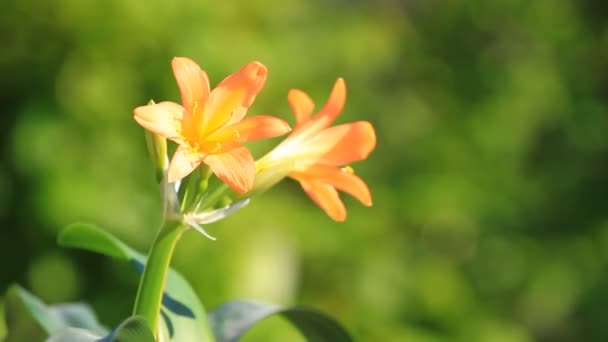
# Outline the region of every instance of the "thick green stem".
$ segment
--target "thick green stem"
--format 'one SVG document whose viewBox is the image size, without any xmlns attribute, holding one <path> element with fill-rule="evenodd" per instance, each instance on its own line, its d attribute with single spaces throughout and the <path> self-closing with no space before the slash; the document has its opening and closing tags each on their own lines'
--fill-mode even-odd
<svg viewBox="0 0 608 342">
<path fill-rule="evenodd" d="M 138 315 L 145 318 L 151 331 L 157 334 L 157 324 L 160 313 L 161 303 L 170 263 L 176 244 L 180 237 L 183 231 L 183 227 L 181 221 L 171 220 L 167 220 L 155 239 L 150 249 L 147 262 L 145 266 L 143 274 L 140 280 L 134 308 L 134 315 Z"/>
</svg>

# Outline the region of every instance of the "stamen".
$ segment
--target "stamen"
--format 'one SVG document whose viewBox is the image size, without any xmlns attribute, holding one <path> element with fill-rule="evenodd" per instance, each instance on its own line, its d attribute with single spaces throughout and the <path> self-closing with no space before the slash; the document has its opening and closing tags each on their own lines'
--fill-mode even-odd
<svg viewBox="0 0 608 342">
<path fill-rule="evenodd" d="M 351 166 L 347 165 L 348 166 L 344 166 L 341 170 L 344 172 L 352 174 L 355 174 L 355 171 Z"/>
</svg>

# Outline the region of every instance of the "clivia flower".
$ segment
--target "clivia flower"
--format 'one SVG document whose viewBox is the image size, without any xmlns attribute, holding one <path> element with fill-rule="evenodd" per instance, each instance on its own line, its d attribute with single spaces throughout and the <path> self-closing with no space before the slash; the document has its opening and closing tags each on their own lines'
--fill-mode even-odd
<svg viewBox="0 0 608 342">
<path fill-rule="evenodd" d="M 175 182 L 187 176 L 202 163 L 208 165 L 213 173 L 237 192 L 246 192 L 254 185 L 255 167 L 252 155 L 242 144 L 254 140 L 279 136 L 289 132 L 290 128 L 283 120 L 270 116 L 259 116 L 244 118 L 247 110 L 265 83 L 267 71 L 266 67 L 258 62 L 250 62 L 237 72 L 227 77 L 215 89 L 210 90 L 207 74 L 193 61 L 184 57 L 177 57 L 172 60 L 172 69 L 181 94 L 182 105 L 167 101 L 134 108 L 134 118 L 139 124 L 150 131 L 163 137 L 174 141 L 179 145 L 169 165 L 167 173 L 169 183 Z"/>
<path fill-rule="evenodd" d="M 309 197 L 333 219 L 337 221 L 344 221 L 347 215 L 345 207 L 338 194 L 337 190 L 343 191 L 355 197 L 366 206 L 372 206 L 371 194 L 365 182 L 354 173 L 349 163 L 366 159 L 376 145 L 376 138 L 373 126 L 366 120 L 329 127 L 343 109 L 346 98 L 346 87 L 343 79 L 338 77 L 327 102 L 316 115 L 312 116 L 314 104 L 308 95 L 301 90 L 293 89 L 288 93 L 288 100 L 297 122 L 295 129 L 284 141 L 266 155 L 256 162 L 257 172 L 256 187 L 266 188 L 287 176 L 298 181 Z"/>
</svg>

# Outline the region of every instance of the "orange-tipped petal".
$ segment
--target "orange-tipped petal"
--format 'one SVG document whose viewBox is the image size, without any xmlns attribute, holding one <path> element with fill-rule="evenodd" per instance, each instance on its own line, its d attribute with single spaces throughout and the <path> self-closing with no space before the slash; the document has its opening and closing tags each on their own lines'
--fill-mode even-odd
<svg viewBox="0 0 608 342">
<path fill-rule="evenodd" d="M 275 137 L 288 133 L 292 129 L 285 121 L 275 117 L 262 115 L 253 117 L 246 118 L 237 123 L 219 130 L 213 133 L 207 137 L 207 140 L 214 141 L 236 141 L 242 143 L 249 141 Z"/>
<path fill-rule="evenodd" d="M 357 122 L 335 126 L 329 129 L 335 129 L 341 127 L 347 127 L 347 131 L 336 145 L 321 158 L 320 162 L 323 163 L 337 166 L 344 165 L 367 158 L 376 145 L 376 137 L 374 127 L 368 121 L 361 121 Z"/>
<path fill-rule="evenodd" d="M 202 161 L 203 157 L 200 153 L 197 153 L 185 146 L 179 146 L 174 155 L 170 163 L 168 170 L 168 182 L 172 183 L 181 179 L 185 177 L 191 173 L 195 169 L 199 166 Z"/>
<path fill-rule="evenodd" d="M 300 173 L 294 173 L 293 176 L 297 179 L 313 179 L 320 182 L 328 184 L 351 195 L 357 199 L 363 204 L 367 206 L 372 206 L 372 201 L 371 194 L 367 185 L 361 178 L 351 172 L 332 166 L 318 164 L 311 167 L 304 172 Z"/>
<path fill-rule="evenodd" d="M 291 108 L 296 118 L 296 124 L 301 124 L 309 120 L 312 113 L 314 109 L 314 103 L 310 97 L 304 92 L 300 90 L 296 89 L 291 89 L 288 94 L 288 101 Z"/>
<path fill-rule="evenodd" d="M 237 72 L 224 79 L 218 86 L 218 88 L 225 87 L 231 89 L 237 89 L 242 88 L 245 92 L 245 96 L 242 103 L 243 107 L 249 107 L 253 102 L 256 96 L 261 90 L 267 78 L 267 70 L 266 66 L 259 62 L 255 61 L 247 64 Z"/>
<path fill-rule="evenodd" d="M 300 183 L 303 189 L 316 204 L 329 216 L 334 220 L 340 222 L 346 220 L 346 209 L 337 192 L 332 186 L 324 183 L 312 180 L 313 181 L 301 180 Z"/>
<path fill-rule="evenodd" d="M 242 193 L 250 190 L 254 183 L 255 171 L 255 167 L 253 158 L 249 151 L 244 147 L 239 147 L 224 153 L 214 154 L 206 156 L 204 161 L 211 169 L 216 176 L 225 182 L 236 191 Z"/>
<path fill-rule="evenodd" d="M 172 61 L 172 69 L 180 91 L 183 105 L 187 110 L 191 111 L 197 102 L 198 106 L 203 106 L 209 95 L 210 90 L 208 76 L 195 62 L 188 58 L 184 57 L 175 57 Z"/>
<path fill-rule="evenodd" d="M 242 69 L 223 80 L 211 93 L 204 109 L 203 132 L 210 133 L 227 124 L 232 124 L 241 120 L 246 113 L 246 109 L 252 104 L 256 96 L 264 85 L 266 79 L 267 71 L 266 67 L 262 64 L 258 62 L 251 62 L 244 66 Z"/>
<path fill-rule="evenodd" d="M 345 82 L 342 78 L 338 78 L 335 83 L 333 87 L 329 97 L 326 103 L 316 116 L 315 120 L 323 121 L 324 126 L 326 127 L 332 123 L 340 113 L 345 105 L 346 97 L 346 87 Z"/>
<path fill-rule="evenodd" d="M 134 109 L 134 119 L 142 126 L 152 132 L 169 139 L 176 140 L 180 140 L 181 136 L 181 121 L 183 116 L 184 108 L 178 104 L 171 102 L 163 102 L 159 103 L 138 107 Z"/>
</svg>

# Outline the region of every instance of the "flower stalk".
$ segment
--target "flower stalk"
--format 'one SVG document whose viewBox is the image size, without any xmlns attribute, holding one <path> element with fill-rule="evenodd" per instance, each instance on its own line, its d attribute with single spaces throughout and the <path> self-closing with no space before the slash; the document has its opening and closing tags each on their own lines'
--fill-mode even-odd
<svg viewBox="0 0 608 342">
<path fill-rule="evenodd" d="M 157 327 L 166 280 L 170 264 L 175 247 L 185 228 L 180 220 L 167 218 L 155 239 L 150 249 L 147 262 L 142 275 L 136 297 L 133 314 L 141 316 L 145 318 L 150 329 L 158 336 Z"/>
</svg>

